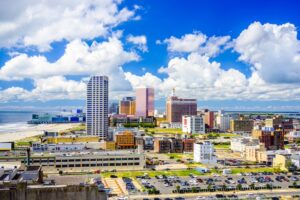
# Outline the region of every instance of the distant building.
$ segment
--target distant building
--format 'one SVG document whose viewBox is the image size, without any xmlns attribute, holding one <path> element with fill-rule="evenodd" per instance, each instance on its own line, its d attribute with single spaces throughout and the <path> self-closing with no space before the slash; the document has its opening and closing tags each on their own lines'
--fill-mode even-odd
<svg viewBox="0 0 300 200">
<path fill-rule="evenodd" d="M 112 102 L 111 104 L 110 102 L 109 109 L 108 113 L 111 114 L 119 114 L 119 104 L 115 102 Z"/>
<path fill-rule="evenodd" d="M 240 119 L 236 120 L 234 119 L 230 121 L 230 131 L 234 133 L 251 133 L 251 132 L 253 128 L 253 120 L 249 119 Z"/>
<path fill-rule="evenodd" d="M 130 115 L 135 115 L 136 111 L 136 102 L 134 98 L 135 97 L 124 97 L 123 99 L 119 101 L 119 114 Z"/>
<path fill-rule="evenodd" d="M 205 133 L 205 125 L 203 117 L 198 115 L 188 116 L 190 115 L 183 115 L 182 118 L 182 131 L 186 133 L 193 133 L 191 134 L 200 133 Z"/>
<path fill-rule="evenodd" d="M 264 144 L 267 150 L 275 150 L 284 149 L 284 132 L 282 131 L 271 131 L 267 129 L 262 129 L 264 130 L 253 130 L 252 132 L 252 136 L 253 138 L 257 138 L 261 141 L 260 142 Z"/>
<path fill-rule="evenodd" d="M 273 168 L 278 168 L 283 171 L 288 171 L 288 167 L 287 165 L 289 161 L 290 156 L 284 155 L 276 154 L 274 159 L 273 160 Z"/>
<path fill-rule="evenodd" d="M 210 111 L 206 111 L 208 112 L 205 112 L 204 118 L 205 120 L 205 124 L 209 127 L 207 128 L 213 129 L 214 127 L 214 112 Z"/>
<path fill-rule="evenodd" d="M 297 142 L 295 141 L 300 140 L 300 131 L 293 131 L 289 132 L 287 136 L 290 143 Z"/>
<path fill-rule="evenodd" d="M 218 116 L 216 118 L 216 123 L 217 127 L 220 131 L 225 132 L 229 130 L 230 128 L 230 124 L 231 116 L 223 113 L 218 113 Z"/>
<path fill-rule="evenodd" d="M 217 162 L 216 156 L 214 154 L 214 145 L 209 141 L 203 141 L 205 142 L 194 143 L 194 162 L 199 162 L 205 164 L 216 164 Z"/>
<path fill-rule="evenodd" d="M 167 121 L 171 123 L 176 122 L 178 122 L 177 123 L 182 121 L 182 116 L 185 115 L 197 115 L 197 100 L 195 99 L 183 99 L 176 96 L 175 95 L 173 91 L 173 95 L 167 98 L 166 107 L 166 113 Z"/>
<path fill-rule="evenodd" d="M 136 116 L 139 117 L 143 117 L 154 116 L 154 89 L 152 88 L 137 88 L 136 91 Z"/>
<path fill-rule="evenodd" d="M 106 76 L 92 76 L 89 81 L 87 85 L 87 102 L 86 120 L 87 134 L 90 135 L 96 135 L 100 137 L 101 139 L 106 140 L 108 132 L 108 77 Z"/>
</svg>

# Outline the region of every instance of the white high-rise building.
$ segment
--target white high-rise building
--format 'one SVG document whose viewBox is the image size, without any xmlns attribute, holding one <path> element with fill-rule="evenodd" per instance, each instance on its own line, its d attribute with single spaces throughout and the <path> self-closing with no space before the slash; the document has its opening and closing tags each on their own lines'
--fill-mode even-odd
<svg viewBox="0 0 300 200">
<path fill-rule="evenodd" d="M 194 143 L 194 162 L 199 162 L 205 164 L 216 164 L 217 162 L 216 156 L 214 154 L 214 145 L 209 141 L 203 141 L 205 142 Z"/>
<path fill-rule="evenodd" d="M 219 111 L 217 116 L 216 119 L 216 126 L 220 131 L 224 131 L 225 132 L 229 130 L 230 128 L 230 120 L 232 119 L 230 115 L 224 113 Z"/>
<path fill-rule="evenodd" d="M 200 133 L 205 133 L 205 122 L 202 116 L 198 115 L 183 115 L 182 118 L 182 131 L 186 133 L 193 133 L 191 134 Z"/>
<path fill-rule="evenodd" d="M 107 138 L 108 132 L 108 77 L 106 76 L 92 76 L 89 81 L 87 85 L 87 99 L 86 104 L 87 102 L 86 109 L 87 107 L 86 116 L 86 122 L 87 134 L 90 135 L 98 135 L 101 139 L 105 140 Z"/>
</svg>

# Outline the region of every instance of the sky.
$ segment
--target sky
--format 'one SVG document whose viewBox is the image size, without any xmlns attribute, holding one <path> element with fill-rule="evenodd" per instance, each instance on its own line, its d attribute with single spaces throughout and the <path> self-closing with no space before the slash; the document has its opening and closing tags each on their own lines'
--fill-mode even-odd
<svg viewBox="0 0 300 200">
<path fill-rule="evenodd" d="M 166 97 L 170 95 L 173 88 L 178 96 L 185 98 L 197 98 L 199 108 L 234 110 L 251 110 L 300 111 L 300 58 L 299 25 L 300 21 L 299 2 L 295 0 L 267 0 L 263 1 L 213 0 L 208 1 L 196 0 L 144 0 L 88 0 L 84 1 L 76 0 L 69 1 L 53 0 L 21 0 L 13 4 L 7 0 L 1 0 L 0 5 L 0 109 L 23 109 L 84 107 L 86 83 L 90 75 L 108 75 L 110 92 L 109 96 L 111 103 L 123 97 L 133 95 L 136 87 L 154 87 L 157 110 L 164 110 Z"/>
</svg>

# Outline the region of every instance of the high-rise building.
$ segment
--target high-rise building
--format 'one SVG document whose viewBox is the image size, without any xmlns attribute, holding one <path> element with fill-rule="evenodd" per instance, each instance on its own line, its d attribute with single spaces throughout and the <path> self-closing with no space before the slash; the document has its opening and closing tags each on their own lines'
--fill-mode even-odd
<svg viewBox="0 0 300 200">
<path fill-rule="evenodd" d="M 186 133 L 193 133 L 191 134 L 200 133 L 205 133 L 205 125 L 203 117 L 199 115 L 189 116 L 190 115 L 185 115 L 183 116 L 182 117 L 182 131 Z"/>
<path fill-rule="evenodd" d="M 86 122 L 87 134 L 90 135 L 96 135 L 100 137 L 100 139 L 106 140 L 105 139 L 107 138 L 108 130 L 108 77 L 106 76 L 92 76 L 89 81 L 87 85 L 87 105 Z"/>
<path fill-rule="evenodd" d="M 208 128 L 213 129 L 214 127 L 214 112 L 210 111 L 206 111 L 208 112 L 205 112 L 205 124 L 207 124 Z"/>
<path fill-rule="evenodd" d="M 173 92 L 172 96 L 168 97 L 166 105 L 166 109 L 167 121 L 171 123 L 176 122 L 182 122 L 182 116 L 185 115 L 197 115 L 197 100 L 195 99 L 186 99 L 178 98 Z"/>
<path fill-rule="evenodd" d="M 131 115 L 135 115 L 136 109 L 136 103 L 134 97 L 124 97 L 123 99 L 119 101 L 119 114 Z"/>
<path fill-rule="evenodd" d="M 109 108 L 109 114 L 119 114 L 119 104 L 115 102 L 111 102 L 113 103 L 110 103 Z"/>
<path fill-rule="evenodd" d="M 139 117 L 145 117 L 154 116 L 154 89 L 152 88 L 137 88 L 136 91 L 136 116 Z"/>
</svg>

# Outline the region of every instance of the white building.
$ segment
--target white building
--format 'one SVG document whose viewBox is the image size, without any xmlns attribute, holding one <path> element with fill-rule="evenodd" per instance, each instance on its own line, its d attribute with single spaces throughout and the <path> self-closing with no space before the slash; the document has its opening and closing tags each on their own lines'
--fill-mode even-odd
<svg viewBox="0 0 300 200">
<path fill-rule="evenodd" d="M 194 162 L 198 162 L 206 164 L 216 164 L 217 162 L 216 156 L 214 154 L 214 145 L 209 141 L 203 141 L 205 142 L 198 143 L 194 143 Z"/>
<path fill-rule="evenodd" d="M 291 162 L 298 168 L 300 168 L 300 155 L 298 154 L 293 154 L 291 157 Z"/>
<path fill-rule="evenodd" d="M 86 104 L 87 102 L 86 109 L 87 107 L 86 116 L 86 120 L 87 134 L 90 135 L 98 135 L 101 139 L 105 140 L 107 138 L 108 130 L 108 77 L 106 76 L 92 76 L 89 81 L 87 85 L 87 99 Z"/>
<path fill-rule="evenodd" d="M 257 146 L 255 147 L 259 148 L 259 141 L 260 140 L 249 137 L 239 137 L 237 138 L 232 138 L 231 141 L 230 149 L 233 151 L 238 152 L 244 153 L 245 151 L 245 147 L 248 146 Z"/>
<path fill-rule="evenodd" d="M 203 117 L 198 115 L 183 115 L 182 118 L 182 131 L 186 133 L 205 133 L 205 123 Z"/>
<path fill-rule="evenodd" d="M 216 118 L 216 125 L 219 130 L 222 131 L 226 132 L 226 131 L 230 129 L 230 122 L 231 118 L 230 116 L 223 113 L 219 112 Z"/>
</svg>

